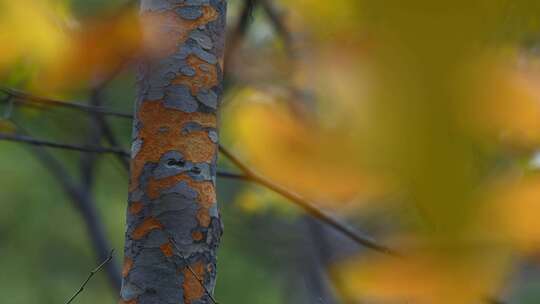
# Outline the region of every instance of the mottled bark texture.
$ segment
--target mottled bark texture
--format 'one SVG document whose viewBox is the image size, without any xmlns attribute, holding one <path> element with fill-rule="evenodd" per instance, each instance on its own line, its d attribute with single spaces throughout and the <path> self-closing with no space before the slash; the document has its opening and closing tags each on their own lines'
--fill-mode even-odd
<svg viewBox="0 0 540 304">
<path fill-rule="evenodd" d="M 222 230 L 216 199 L 216 162 L 218 150 L 217 111 L 222 94 L 224 37 L 225 31 L 226 0 L 141 0 L 141 17 L 146 48 L 145 59 L 141 63 L 137 81 L 138 95 L 135 112 L 125 251 L 121 303 L 139 304 L 176 303 L 213 303 L 209 293 L 213 292 L 216 276 L 216 253 Z"/>
</svg>

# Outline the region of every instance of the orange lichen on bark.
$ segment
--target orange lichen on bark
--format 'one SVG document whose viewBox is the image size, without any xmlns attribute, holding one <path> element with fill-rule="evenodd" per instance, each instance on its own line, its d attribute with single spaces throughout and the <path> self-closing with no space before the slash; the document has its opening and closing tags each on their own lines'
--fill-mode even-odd
<svg viewBox="0 0 540 304">
<path fill-rule="evenodd" d="M 188 86 L 191 90 L 192 95 L 197 95 L 201 89 L 210 89 L 218 84 L 218 78 L 217 67 L 213 65 L 206 62 L 194 55 L 189 55 L 187 59 L 188 65 L 195 70 L 195 76 L 191 77 L 186 76 L 182 75 L 172 81 L 173 84 L 183 84 Z"/>
<path fill-rule="evenodd" d="M 191 266 L 191 270 L 190 269 L 187 267 L 183 269 L 184 281 L 183 280 L 184 302 L 186 304 L 190 304 L 194 301 L 202 298 L 204 294 L 204 289 L 201 282 L 200 283 L 198 279 L 204 280 L 205 272 L 205 268 L 203 262 L 198 262 Z M 197 277 L 190 271 L 192 270 L 197 276 Z"/>
<path fill-rule="evenodd" d="M 122 271 L 122 277 L 126 278 L 133 265 L 133 261 L 131 258 L 127 257 L 125 257 L 123 266 Z"/>
<path fill-rule="evenodd" d="M 169 242 L 165 243 L 160 246 L 160 249 L 162 252 L 166 257 L 170 257 L 173 256 L 174 252 L 172 244 Z"/>
<path fill-rule="evenodd" d="M 182 19 L 173 9 L 165 12 L 144 12 L 142 16 L 142 23 L 144 44 L 146 47 L 146 52 L 155 57 L 165 57 L 170 55 L 176 51 L 176 46 L 185 42 L 189 36 L 190 32 L 200 26 L 208 23 L 214 20 L 218 17 L 218 13 L 213 7 L 207 6 L 202 6 L 202 16 L 194 20 Z M 170 32 L 174 32 L 176 36 L 175 39 L 171 36 Z"/>
<path fill-rule="evenodd" d="M 203 227 L 207 227 L 210 225 L 211 221 L 211 217 L 209 211 L 209 210 L 210 209 L 202 207 L 204 208 L 200 208 L 197 213 L 197 218 L 200 226 Z"/>
<path fill-rule="evenodd" d="M 154 217 L 150 217 L 146 219 L 133 231 L 132 236 L 133 239 L 136 240 L 142 239 L 144 237 L 151 231 L 155 229 L 163 229 L 163 225 L 155 218 Z"/>
<path fill-rule="evenodd" d="M 213 183 L 209 181 L 202 181 L 204 182 L 199 182 L 195 183 L 193 188 L 195 188 L 199 196 L 198 202 L 199 202 L 201 206 L 205 208 L 210 208 L 215 202 L 216 204 L 216 194 L 215 187 Z"/>
<path fill-rule="evenodd" d="M 210 163 L 217 152 L 217 147 L 210 139 L 206 131 L 199 131 L 182 134 L 182 128 L 186 123 L 193 122 L 198 124 L 205 128 L 215 128 L 217 124 L 217 119 L 215 114 L 198 112 L 192 113 L 186 113 L 165 107 L 162 101 L 148 101 L 142 103 L 141 107 L 138 112 L 138 116 L 141 126 L 139 133 L 139 137 L 142 141 L 142 145 L 140 150 L 132 161 L 131 167 L 132 173 L 132 179 L 130 185 L 130 191 L 137 189 L 139 185 L 138 179 L 146 162 L 152 162 L 157 163 L 163 154 L 169 151 L 178 151 L 183 154 L 186 160 L 196 163 L 202 162 L 206 162 Z"/>
<path fill-rule="evenodd" d="M 196 232 L 192 232 L 192 236 L 193 240 L 197 241 L 201 241 L 202 240 L 204 236 L 202 232 L 198 231 L 194 231 Z"/>
<path fill-rule="evenodd" d="M 192 160 L 194 162 L 211 162 L 216 152 L 216 145 L 212 141 L 208 135 L 208 131 L 193 131 L 183 136 L 181 146 L 181 151 L 188 160 Z"/>
<path fill-rule="evenodd" d="M 132 299 L 127 301 L 122 299 L 120 299 L 118 303 L 119 304 L 137 304 L 137 299 Z"/>
<path fill-rule="evenodd" d="M 140 202 L 132 202 L 129 208 L 129 212 L 134 215 L 139 213 L 143 209 L 144 205 Z"/>
<path fill-rule="evenodd" d="M 198 195 L 198 199 L 197 199 L 201 206 L 208 208 L 216 202 L 216 198 L 215 187 L 211 181 L 195 181 L 190 177 L 184 174 L 177 175 L 161 179 L 157 179 L 151 178 L 149 181 L 146 189 L 146 193 L 150 199 L 157 199 L 162 191 L 172 187 L 180 182 L 186 182 L 189 187 L 196 191 Z"/>
</svg>

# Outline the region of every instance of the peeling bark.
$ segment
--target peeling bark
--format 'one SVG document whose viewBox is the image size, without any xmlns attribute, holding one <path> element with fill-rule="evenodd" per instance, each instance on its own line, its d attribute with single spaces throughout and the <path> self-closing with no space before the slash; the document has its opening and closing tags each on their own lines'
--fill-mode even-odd
<svg viewBox="0 0 540 304">
<path fill-rule="evenodd" d="M 138 89 L 134 125 L 125 249 L 125 260 L 122 275 L 121 303 L 139 304 L 170 303 L 213 303 L 210 294 L 214 288 L 216 277 L 216 252 L 222 232 L 222 226 L 216 200 L 216 163 L 218 148 L 217 111 L 222 93 L 226 0 L 141 0 L 141 15 L 147 55 L 140 65 L 137 82 Z"/>
</svg>

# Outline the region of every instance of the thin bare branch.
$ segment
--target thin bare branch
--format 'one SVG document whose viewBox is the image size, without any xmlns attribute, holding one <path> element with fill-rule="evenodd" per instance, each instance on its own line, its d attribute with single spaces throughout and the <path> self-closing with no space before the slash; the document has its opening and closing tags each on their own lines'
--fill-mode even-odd
<svg viewBox="0 0 540 304">
<path fill-rule="evenodd" d="M 402 255 L 395 250 L 380 244 L 374 240 L 366 236 L 361 235 L 350 227 L 340 221 L 322 210 L 316 207 L 312 203 L 298 195 L 280 186 L 273 183 L 257 174 L 247 166 L 234 155 L 221 145 L 219 147 L 220 152 L 238 168 L 249 180 L 267 188 L 281 195 L 297 205 L 309 214 L 322 221 L 353 240 L 357 243 L 378 252 L 394 256 L 400 256 Z"/>
<path fill-rule="evenodd" d="M 243 174 L 240 174 L 226 171 L 222 170 L 218 170 L 217 175 L 219 177 L 223 178 L 239 180 L 246 181 L 251 181 L 251 178 Z"/>
<path fill-rule="evenodd" d="M 271 23 L 274 27 L 277 33 L 282 39 L 288 54 L 292 57 L 296 56 L 293 45 L 293 38 L 291 33 L 288 29 L 283 18 L 282 14 L 274 4 L 272 0 L 259 0 L 260 4 Z"/>
<path fill-rule="evenodd" d="M 239 159 L 220 144 L 219 151 L 245 175 L 244 179 L 251 181 L 260 185 L 281 195 L 297 205 L 309 214 L 342 233 L 358 244 L 384 254 L 400 258 L 405 257 L 402 253 L 378 243 L 370 237 L 360 235 L 359 233 L 337 219 L 314 206 L 312 203 L 298 195 L 273 183 L 257 174 L 247 166 Z M 489 304 L 505 304 L 505 302 L 492 297 L 488 297 L 484 301 Z"/>
<path fill-rule="evenodd" d="M 314 206 L 312 203 L 298 195 L 280 186 L 273 183 L 257 174 L 247 166 L 239 159 L 220 144 L 219 151 L 245 175 L 244 179 L 251 181 L 260 185 L 281 195 L 297 205 L 309 214 L 342 233 L 358 244 L 384 254 L 401 258 L 405 256 L 396 250 L 380 244 L 371 238 L 366 236 L 361 236 L 359 233 L 337 219 Z M 492 297 L 487 297 L 484 301 L 489 304 L 505 304 L 505 302 Z"/>
<path fill-rule="evenodd" d="M 366 236 L 361 236 L 360 234 L 337 219 L 321 210 L 308 201 L 297 194 L 292 192 L 277 185 L 260 176 L 253 171 L 226 149 L 220 145 L 220 152 L 225 156 L 243 172 L 244 176 L 236 175 L 233 176 L 229 173 L 223 174 L 222 177 L 233 177 L 238 179 L 249 180 L 265 187 L 283 196 L 300 207 L 309 214 L 333 227 L 359 244 L 379 252 L 396 256 L 400 255 L 396 251 L 378 243 L 374 240 Z M 37 145 L 74 150 L 83 152 L 104 153 L 121 154 L 126 157 L 130 156 L 127 151 L 117 148 L 89 147 L 45 141 L 24 136 L 5 134 L 0 133 L 0 140 L 8 140 L 22 142 Z M 56 105 L 63 105 L 68 103 L 57 101 Z M 75 108 L 80 110 L 89 108 L 84 104 L 83 108 Z"/>
<path fill-rule="evenodd" d="M 61 149 L 72 150 L 87 153 L 116 154 L 121 156 L 125 159 L 128 159 L 130 156 L 128 151 L 117 148 L 94 147 L 80 146 L 54 142 L 37 139 L 29 136 L 23 135 L 17 135 L 2 133 L 0 131 L 0 140 L 13 141 L 37 146 L 41 146 Z M 244 180 L 248 181 L 250 178 L 244 175 L 221 170 L 218 170 L 217 175 L 218 177 L 231 179 Z M 129 165 L 125 167 L 129 171 Z"/>
<path fill-rule="evenodd" d="M 193 269 L 189 263 L 189 262 L 185 257 L 179 248 L 176 242 L 173 238 L 170 238 L 171 243 L 172 243 L 176 250 L 178 254 L 186 264 L 187 267 L 191 274 L 194 276 L 210 299 L 212 300 L 214 304 L 219 304 L 213 296 L 212 294 L 206 287 L 203 280 L 200 277 Z"/>
<path fill-rule="evenodd" d="M 87 146 L 99 146 L 103 137 L 107 141 L 111 148 L 116 149 L 120 149 L 122 148 L 115 135 L 113 130 L 110 125 L 105 116 L 99 113 L 91 113 L 91 118 L 87 128 L 88 136 Z M 81 177 L 86 185 L 91 186 L 91 183 L 94 172 L 94 167 L 97 160 L 96 153 L 86 153 L 82 157 L 80 162 L 81 170 Z M 103 88 L 99 85 L 91 91 L 91 95 L 89 101 L 89 105 L 96 107 L 103 105 Z M 118 153 L 114 155 L 126 171 L 129 171 L 130 164 L 129 163 L 129 157 L 126 157 L 125 153 Z"/>
<path fill-rule="evenodd" d="M 6 95 L 0 102 L 3 103 L 7 103 L 6 109 L 5 109 L 3 114 L 2 115 L 2 119 L 9 120 L 11 117 L 13 112 L 14 104 L 13 96 L 9 95 Z"/>
<path fill-rule="evenodd" d="M 97 159 L 97 153 L 83 153 L 79 163 L 81 179 L 81 184 L 90 191 L 93 185 L 95 174 L 95 170 Z M 93 112 L 87 124 L 85 138 L 87 139 L 86 144 L 88 146 L 98 146 L 101 144 L 101 140 L 103 136 L 103 129 L 98 121 L 103 116 Z M 91 92 L 88 104 L 92 106 L 97 106 L 101 105 L 101 101 L 102 90 L 99 88 L 94 88 Z M 117 154 L 121 160 L 125 161 L 125 158 Z"/>
<path fill-rule="evenodd" d="M 337 219 L 321 210 L 308 201 L 297 194 L 292 192 L 277 185 L 258 175 L 232 154 L 224 147 L 220 146 L 220 152 L 224 155 L 241 170 L 245 176 L 235 175 L 234 178 L 246 180 L 246 179 L 261 185 L 283 196 L 300 207 L 309 214 L 326 223 L 350 238 L 359 244 L 379 252 L 396 256 L 400 255 L 397 251 L 377 243 L 376 241 L 366 236 L 361 236 L 360 234 Z M 83 152 L 104 153 L 121 154 L 127 157 L 130 155 L 127 151 L 117 148 L 89 147 L 67 144 L 51 142 L 18 135 L 13 135 L 0 133 L 0 140 L 8 140 L 27 143 L 37 145 L 74 150 Z M 226 173 L 221 177 L 232 177 L 230 173 Z M 62 105 L 67 103 L 60 102 Z"/>
<path fill-rule="evenodd" d="M 489 298 L 485 299 L 485 301 L 487 304 L 506 304 L 506 303 L 498 299 L 493 298 Z"/>
<path fill-rule="evenodd" d="M 224 62 L 229 63 L 231 62 L 230 58 L 231 59 L 244 40 L 251 22 L 253 12 L 257 5 L 259 0 L 244 0 L 244 4 L 237 22 L 231 31 L 228 35 L 226 44 L 227 46 Z"/>
<path fill-rule="evenodd" d="M 76 184 L 65 167 L 44 149 L 38 146 L 29 149 L 40 162 L 57 181 L 63 189 L 67 196 L 71 199 L 73 206 L 80 214 L 83 220 L 98 259 L 103 259 L 107 254 L 110 249 L 102 223 L 97 210 L 95 201 L 87 189 Z M 114 262 L 108 264 L 106 269 L 109 280 L 113 289 L 118 292 L 120 285 L 120 274 L 118 266 Z M 21 127 L 17 126 L 20 132 L 26 133 Z"/>
<path fill-rule="evenodd" d="M 91 271 L 86 279 L 79 288 L 71 297 L 65 304 L 69 304 L 73 302 L 76 298 L 84 289 L 88 283 L 96 273 L 97 273 L 107 264 L 111 261 L 113 257 L 114 250 L 115 249 L 111 250 L 109 256 L 99 265 L 93 270 Z"/>
<path fill-rule="evenodd" d="M 121 146 L 115 135 L 113 130 L 110 125 L 107 121 L 106 118 L 101 115 L 97 114 L 96 117 L 96 121 L 101 129 L 104 137 L 108 143 L 112 148 L 116 148 L 121 149 Z M 129 163 L 129 157 L 127 157 L 123 154 L 116 154 L 118 159 L 125 169 L 129 171 L 130 164 Z M 129 154 L 128 150 L 125 152 Z"/>
<path fill-rule="evenodd" d="M 85 152 L 107 154 L 119 154 L 126 157 L 129 157 L 129 153 L 123 149 L 117 148 L 96 147 L 76 145 L 72 144 L 61 143 L 50 141 L 38 139 L 24 135 L 0 133 L 0 140 L 3 140 L 17 142 L 26 143 L 37 146 L 42 146 L 46 147 L 55 148 Z"/>
<path fill-rule="evenodd" d="M 63 101 L 47 98 L 32 95 L 28 93 L 20 91 L 10 88 L 0 87 L 0 91 L 4 93 L 13 97 L 15 103 L 37 106 L 53 106 L 70 108 L 86 112 L 95 113 L 122 118 L 128 119 L 132 119 L 133 116 L 130 114 L 110 110 L 100 107 L 91 106 L 76 102 Z"/>
</svg>

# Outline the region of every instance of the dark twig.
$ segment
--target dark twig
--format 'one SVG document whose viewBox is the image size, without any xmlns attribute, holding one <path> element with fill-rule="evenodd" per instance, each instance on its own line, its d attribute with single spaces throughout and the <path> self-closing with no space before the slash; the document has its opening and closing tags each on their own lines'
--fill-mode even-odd
<svg viewBox="0 0 540 304">
<path fill-rule="evenodd" d="M 111 147 L 119 149 L 122 147 L 121 146 L 116 137 L 110 125 L 107 121 L 106 118 L 101 115 L 96 115 L 96 121 L 101 129 L 104 137 Z M 125 169 L 129 171 L 129 158 L 124 154 L 130 154 L 126 150 L 125 153 L 120 154 L 116 154 L 118 159 Z"/>
<path fill-rule="evenodd" d="M 234 175 L 234 178 L 252 181 L 265 187 L 283 196 L 300 207 L 309 214 L 319 219 L 350 238 L 359 244 L 382 253 L 396 256 L 400 255 L 396 251 L 380 244 L 368 237 L 359 235 L 356 231 L 341 222 L 337 219 L 314 206 L 313 204 L 300 196 L 273 183 L 258 175 L 222 146 L 219 146 L 220 152 L 224 155 L 243 172 L 243 176 L 238 175 Z M 27 138 L 16 135 L 0 134 L 0 139 L 16 141 L 38 145 L 75 150 L 83 152 L 108 153 L 118 154 L 119 153 L 129 157 L 129 153 L 124 150 L 116 148 L 88 147 L 64 144 L 44 141 L 31 138 Z M 233 177 L 230 173 L 226 173 L 222 177 Z M 60 104 L 67 104 L 61 101 Z"/>
<path fill-rule="evenodd" d="M 105 117 L 99 113 L 92 113 L 94 122 L 96 126 L 95 129 L 99 130 L 100 134 L 104 137 L 111 147 L 116 148 L 122 148 L 116 137 L 106 117 Z M 91 101 L 92 106 L 102 106 L 101 85 L 94 90 L 93 95 Z M 129 158 L 125 157 L 120 154 L 116 154 L 117 158 L 126 170 L 129 171 Z M 103 85 L 108 82 L 105 82 L 100 84 Z"/>
<path fill-rule="evenodd" d="M 91 106 L 80 103 L 63 101 L 52 99 L 35 96 L 27 93 L 9 88 L 0 87 L 0 91 L 4 93 L 13 97 L 15 103 L 26 104 L 37 106 L 54 106 L 70 108 L 82 111 L 93 113 L 97 113 L 105 115 L 113 116 L 121 118 L 132 119 L 133 116 L 130 114 L 114 111 L 108 110 L 104 108 Z"/>
<path fill-rule="evenodd" d="M 297 205 L 309 214 L 318 219 L 324 222 L 353 240 L 359 244 L 382 253 L 397 256 L 401 255 L 398 252 L 385 246 L 379 244 L 374 240 L 368 237 L 359 235 L 356 231 L 341 222 L 337 219 L 316 207 L 310 202 L 297 194 L 283 188 L 258 175 L 226 149 L 222 146 L 219 146 L 220 152 L 242 171 L 245 176 L 242 178 L 249 180 L 269 189 L 281 195 Z M 281 36 L 287 49 L 288 54 L 292 57 L 294 57 L 292 36 L 288 30 L 284 22 L 281 14 L 276 8 L 270 0 L 258 0 L 258 4 L 261 6 L 279 35 Z M 238 37 L 242 38 L 245 34 L 246 29 L 240 26 L 247 27 L 246 21 L 241 18 L 237 29 Z M 248 7 L 252 1 L 246 0 L 246 7 Z"/>
<path fill-rule="evenodd" d="M 110 111 L 102 107 L 95 106 L 101 104 L 99 93 L 99 89 L 94 90 L 91 105 L 78 104 L 71 102 L 56 100 L 52 100 L 45 98 L 35 96 L 8 88 L 0 88 L 1 91 L 7 94 L 6 100 L 0 100 L 0 102 L 16 102 L 23 105 L 30 106 L 37 106 L 41 108 L 44 102 L 49 106 L 58 107 L 65 107 L 93 114 L 93 118 L 97 123 L 100 130 L 107 141 L 111 145 L 113 152 L 117 155 L 119 160 L 125 169 L 129 170 L 129 160 L 124 156 L 128 155 L 128 151 L 121 151 L 120 146 L 109 124 L 108 124 L 104 115 L 110 115 L 122 118 L 132 119 L 134 117 L 130 114 Z M 99 147 L 98 151 L 82 151 L 87 147 L 74 147 L 70 150 L 77 150 L 82 152 L 97 153 L 107 153 L 109 152 Z M 67 147 L 56 146 L 56 143 L 45 143 L 42 145 L 53 147 L 71 149 Z M 11 140 L 6 138 L 5 140 Z"/>
<path fill-rule="evenodd" d="M 71 150 L 88 153 L 103 153 L 116 154 L 121 156 L 125 159 L 129 158 L 129 152 L 125 150 L 118 148 L 90 147 L 73 145 L 61 143 L 52 142 L 34 138 L 29 136 L 23 135 L 15 135 L 3 133 L 0 132 L 0 140 L 4 140 L 17 142 L 24 143 L 37 146 L 43 146 L 47 147 Z M 244 175 L 221 170 L 218 170 L 217 177 L 249 181 L 250 178 Z M 129 169 L 128 165 L 125 170 Z"/>
<path fill-rule="evenodd" d="M 245 175 L 244 179 L 251 181 L 260 185 L 281 195 L 297 205 L 309 214 L 325 223 L 348 237 L 352 240 L 361 245 L 381 253 L 387 254 L 396 257 L 404 257 L 400 252 L 380 244 L 368 237 L 357 234 L 359 233 L 342 223 L 337 219 L 314 206 L 312 203 L 298 195 L 283 188 L 273 183 L 258 175 L 224 147 L 220 145 L 218 150 Z M 506 303 L 493 297 L 489 297 L 484 299 L 487 304 L 504 304 Z"/>
<path fill-rule="evenodd" d="M 268 181 L 254 172 L 220 145 L 220 151 L 241 170 L 244 176 L 234 176 L 234 178 L 242 179 L 246 179 L 259 184 L 283 196 L 299 206 L 308 213 L 326 223 L 358 243 L 368 248 L 384 253 L 392 255 L 399 255 L 397 252 L 385 246 L 379 244 L 370 238 L 365 236 L 361 236 L 355 231 L 330 215 L 319 209 L 311 203 L 298 195 Z M 8 140 L 27 143 L 37 145 L 74 150 L 84 152 L 104 153 L 121 154 L 127 157 L 129 154 L 127 151 L 117 148 L 89 147 L 45 141 L 19 135 L 4 134 L 0 133 L 0 140 Z M 232 177 L 229 172 L 222 177 Z"/>
<path fill-rule="evenodd" d="M 61 163 L 60 163 L 44 149 L 36 147 L 30 150 L 35 156 L 49 172 L 53 176 L 54 176 L 72 202 L 74 207 L 80 214 L 83 219 L 91 241 L 98 259 L 103 259 L 107 254 L 110 248 L 106 236 L 101 220 L 96 209 L 96 204 L 87 189 L 81 187 L 74 183 L 73 179 Z M 114 262 L 107 265 L 107 275 L 112 286 L 115 291 L 119 291 L 121 279 L 118 266 Z M 18 127 L 19 131 L 26 134 L 22 128 Z"/>
<path fill-rule="evenodd" d="M 248 30 L 250 24 L 252 19 L 253 12 L 259 0 L 244 0 L 244 4 L 237 22 L 229 34 L 227 38 L 227 47 L 224 62 L 229 63 L 233 62 L 230 59 L 233 57 L 237 50 L 244 40 Z"/>
<path fill-rule="evenodd" d="M 250 177 L 247 176 L 243 174 L 234 173 L 226 171 L 220 170 L 218 170 L 217 175 L 219 177 L 223 178 L 240 180 L 245 181 L 251 181 Z"/>
<path fill-rule="evenodd" d="M 312 203 L 298 195 L 279 186 L 260 176 L 253 171 L 229 151 L 222 146 L 219 147 L 220 152 L 238 168 L 249 180 L 265 187 L 281 195 L 297 205 L 309 214 L 327 224 L 350 238 L 359 244 L 366 247 L 382 253 L 394 256 L 401 256 L 401 254 L 394 250 L 378 243 L 374 240 L 368 237 L 359 235 L 360 234 L 341 222 L 337 219 L 314 206 Z"/>
<path fill-rule="evenodd" d="M 4 98 L 3 98 L 1 102 L 3 103 L 7 103 L 6 109 L 5 110 L 1 118 L 7 120 L 11 118 L 13 111 L 13 107 L 14 101 L 12 96 L 10 95 L 8 95 Z"/>
<path fill-rule="evenodd" d="M 111 250 L 109 256 L 99 265 L 93 270 L 91 271 L 86 279 L 82 284 L 80 287 L 71 297 L 66 303 L 66 304 L 70 304 L 84 289 L 93 276 L 102 269 L 105 265 L 111 261 L 113 257 L 114 250 L 115 249 Z"/>
<path fill-rule="evenodd" d="M 283 19 L 282 13 L 278 11 L 278 10 L 274 5 L 271 0 L 259 0 L 262 8 L 265 13 L 274 27 L 277 33 L 282 39 L 289 56 L 294 57 L 296 55 L 294 51 L 293 42 L 293 38 L 285 23 Z"/>
<path fill-rule="evenodd" d="M 368 237 L 359 235 L 356 231 L 341 222 L 337 219 L 314 206 L 313 204 L 300 196 L 273 183 L 258 175 L 245 165 L 231 153 L 227 151 L 224 147 L 220 146 L 220 152 L 224 155 L 242 171 L 243 175 L 233 175 L 230 173 L 223 174 L 222 177 L 226 177 L 252 181 L 265 187 L 283 196 L 300 207 L 309 214 L 319 219 L 350 238 L 359 244 L 382 253 L 396 256 L 400 255 L 396 251 L 380 244 Z M 4 134 L 0 133 L 0 140 L 8 140 L 28 143 L 37 145 L 74 150 L 85 152 L 104 153 L 121 154 L 126 157 L 130 156 L 127 151 L 117 148 L 87 147 L 39 140 L 24 136 Z M 67 104 L 64 102 L 59 102 L 59 104 Z M 86 110 L 88 106 L 84 106 Z M 77 108 L 81 110 L 84 108 Z"/>
<path fill-rule="evenodd" d="M 81 184 L 91 192 L 95 175 L 95 169 L 97 158 L 96 153 L 84 153 L 81 157 L 80 164 Z M 103 129 L 101 125 L 98 121 L 102 116 L 96 113 L 92 113 L 87 126 L 87 139 L 86 146 L 99 146 L 103 135 Z M 91 91 L 90 98 L 88 102 L 90 106 L 97 106 L 101 105 L 101 96 L 102 92 L 100 88 L 96 88 Z M 125 157 L 119 156 L 121 160 L 125 161 Z"/>
<path fill-rule="evenodd" d="M 37 146 L 41 146 L 53 148 L 58 148 L 62 149 L 73 150 L 83 152 L 97 153 L 108 154 L 119 154 L 129 158 L 129 153 L 123 149 L 117 148 L 96 147 L 84 146 L 69 144 L 61 143 L 50 141 L 38 139 L 24 135 L 0 133 L 0 140 L 4 140 L 31 144 Z"/>
<path fill-rule="evenodd" d="M 200 277 L 193 269 L 189 263 L 189 262 L 182 253 L 178 246 L 176 242 L 173 238 L 170 238 L 171 243 L 173 244 L 178 254 L 186 264 L 188 269 L 193 276 L 194 276 L 210 299 L 212 300 L 214 304 L 219 304 L 213 296 L 212 294 L 206 287 L 203 280 Z"/>
<path fill-rule="evenodd" d="M 489 298 L 485 299 L 485 302 L 489 304 L 506 304 L 506 303 L 500 300 L 493 298 Z"/>
</svg>

